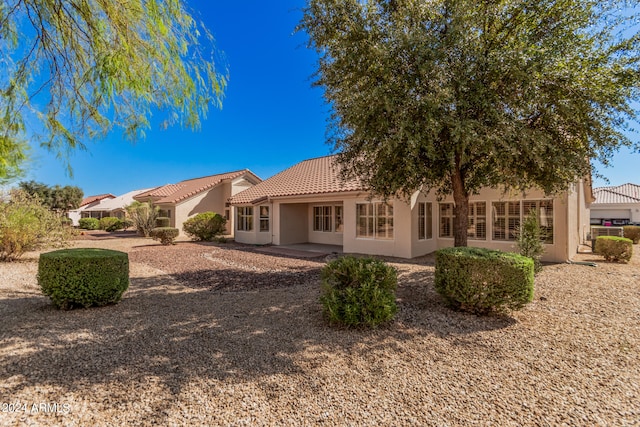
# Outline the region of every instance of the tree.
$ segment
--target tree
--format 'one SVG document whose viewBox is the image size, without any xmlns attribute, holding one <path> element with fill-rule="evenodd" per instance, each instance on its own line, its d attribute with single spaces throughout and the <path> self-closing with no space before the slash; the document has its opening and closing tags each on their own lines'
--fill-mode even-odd
<svg viewBox="0 0 640 427">
<path fill-rule="evenodd" d="M 310 35 L 308 45 L 320 54 L 315 84 L 324 88 L 324 96 L 333 110 L 330 138 L 345 176 L 361 178 L 376 195 L 407 197 L 417 190 L 434 191 L 439 195 L 453 194 L 455 204 L 454 245 L 467 246 L 468 198 L 485 186 L 521 190 L 536 186 L 550 194 L 565 190 L 570 183 L 591 173 L 590 158 L 606 164 L 619 146 L 640 147 L 624 134 L 637 115 L 631 104 L 638 94 L 638 33 L 629 27 L 636 17 L 635 10 L 619 10 L 625 3 L 569 0 L 432 0 L 309 0 L 299 27 Z"/>
<path fill-rule="evenodd" d="M 37 197 L 42 204 L 52 210 L 59 212 L 67 212 L 72 209 L 77 209 L 82 201 L 83 197 L 83 192 L 78 186 L 66 186 L 62 187 L 58 185 L 51 187 L 45 184 L 31 180 L 20 182 L 18 186 L 23 191 L 32 196 Z"/>
<path fill-rule="evenodd" d="M 139 234 L 145 237 L 149 237 L 153 229 L 156 228 L 156 221 L 159 215 L 159 207 L 155 206 L 151 200 L 148 202 L 143 202 L 135 201 L 125 208 L 127 213 L 138 233 Z"/>
<path fill-rule="evenodd" d="M 139 0 L 117 1 L 95 0 L 5 0 L 0 3 L 0 181 L 21 175 L 28 153 L 27 139 L 36 141 L 65 160 L 70 149 L 84 148 L 84 139 L 102 137 L 115 128 L 123 129 L 125 136 L 133 140 L 144 135 L 152 112 L 165 111 L 163 126 L 178 124 L 194 129 L 199 127 L 201 118 L 206 116 L 209 104 L 220 105 L 227 78 L 216 70 L 212 36 L 204 26 L 196 21 L 187 10 L 183 0 Z"/>
</svg>

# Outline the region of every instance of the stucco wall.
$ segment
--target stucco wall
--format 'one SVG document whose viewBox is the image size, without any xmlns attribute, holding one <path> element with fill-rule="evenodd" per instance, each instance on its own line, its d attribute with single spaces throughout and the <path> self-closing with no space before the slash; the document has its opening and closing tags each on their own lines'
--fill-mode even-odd
<svg viewBox="0 0 640 427">
<path fill-rule="evenodd" d="M 173 226 L 179 229 L 181 235 L 184 235 L 182 228 L 183 223 L 189 218 L 194 216 L 199 213 L 211 211 L 224 215 L 225 207 L 225 203 L 230 196 L 231 186 L 229 183 L 223 183 L 207 191 L 203 192 L 181 202 L 175 206 L 175 215 L 172 219 Z M 231 229 L 227 223 L 227 232 Z"/>
<path fill-rule="evenodd" d="M 300 243 L 305 243 L 309 241 L 309 232 L 310 224 L 308 221 L 308 205 L 305 203 L 274 203 L 274 214 L 272 223 L 273 227 L 273 243 L 279 245 L 293 244 Z"/>
</svg>

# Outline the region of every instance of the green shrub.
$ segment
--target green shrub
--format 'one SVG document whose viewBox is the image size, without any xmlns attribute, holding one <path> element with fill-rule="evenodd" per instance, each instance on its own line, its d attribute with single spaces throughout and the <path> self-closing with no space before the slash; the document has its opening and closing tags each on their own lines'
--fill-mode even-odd
<svg viewBox="0 0 640 427">
<path fill-rule="evenodd" d="M 151 230 L 150 235 L 153 239 L 161 242 L 161 244 L 166 245 L 174 244 L 174 239 L 178 236 L 179 232 L 178 228 L 166 227 L 158 227 Z"/>
<path fill-rule="evenodd" d="M 55 306 L 62 309 L 71 309 L 77 307 L 101 306 L 118 302 L 129 284 L 129 262 L 127 253 L 112 250 L 88 248 L 61 250 L 40 254 L 38 270 L 38 282 L 44 294 L 50 297 Z"/>
<path fill-rule="evenodd" d="M 9 197 L 0 197 L 0 261 L 12 261 L 22 256 L 25 252 L 47 247 L 57 247 L 64 246 L 71 237 L 72 229 L 63 225 L 60 217 L 43 205 L 37 197 L 31 196 L 25 192 L 17 190 L 10 193 Z"/>
<path fill-rule="evenodd" d="M 61 217 L 61 219 L 60 220 L 62 225 L 65 226 L 69 227 L 73 225 L 73 223 L 71 219 L 67 217 Z"/>
<path fill-rule="evenodd" d="M 624 237 L 632 240 L 634 245 L 640 243 L 640 226 L 624 226 L 623 229 L 623 235 Z"/>
<path fill-rule="evenodd" d="M 598 236 L 596 242 L 596 254 L 601 255 L 605 258 L 606 261 L 615 261 L 613 262 L 622 261 L 627 262 L 631 259 L 633 251 L 633 241 L 630 239 L 622 237 L 608 236 Z"/>
<path fill-rule="evenodd" d="M 546 237 L 543 230 L 540 226 L 538 212 L 534 209 L 527 215 L 523 222 L 517 230 L 516 237 L 516 246 L 521 255 L 531 258 L 534 262 L 534 273 L 537 274 L 542 270 L 541 258 L 545 250 L 544 243 Z"/>
<path fill-rule="evenodd" d="M 126 218 L 121 220 L 123 230 L 126 230 L 134 225 L 132 220 L 128 218 Z"/>
<path fill-rule="evenodd" d="M 131 205 L 127 206 L 126 210 L 134 226 L 139 234 L 149 238 L 152 228 L 156 228 L 156 219 L 158 216 L 159 208 L 151 202 L 147 203 L 148 202 L 142 203 L 135 200 Z"/>
<path fill-rule="evenodd" d="M 98 230 L 100 227 L 100 223 L 98 219 L 96 218 L 80 218 L 79 221 L 79 228 L 89 230 Z"/>
<path fill-rule="evenodd" d="M 395 291 L 397 284 L 397 271 L 383 262 L 372 258 L 357 258 L 346 256 L 328 263 L 323 269 L 321 275 L 323 287 L 323 293 L 320 299 L 326 314 L 330 322 L 350 326 L 365 326 L 374 327 L 393 318 L 397 310 L 395 299 Z"/>
<path fill-rule="evenodd" d="M 200 213 L 189 219 L 183 223 L 183 231 L 194 240 L 207 241 L 211 241 L 218 235 L 222 234 L 226 231 L 225 229 L 226 219 L 217 213 L 211 212 L 207 212 L 203 213 Z"/>
<path fill-rule="evenodd" d="M 99 220 L 99 225 L 100 229 L 110 232 L 116 231 L 123 228 L 123 225 L 119 218 L 115 217 L 104 217 Z"/>
<path fill-rule="evenodd" d="M 518 254 L 478 248 L 456 247 L 443 249 L 436 251 L 435 290 L 444 298 L 447 304 L 452 308 L 479 314 L 484 314 L 492 312 L 503 312 L 520 309 L 533 299 L 534 287 L 534 264 L 532 259 Z"/>
<path fill-rule="evenodd" d="M 170 227 L 170 218 L 166 217 L 157 217 L 156 220 L 156 228 L 169 227 Z"/>
</svg>

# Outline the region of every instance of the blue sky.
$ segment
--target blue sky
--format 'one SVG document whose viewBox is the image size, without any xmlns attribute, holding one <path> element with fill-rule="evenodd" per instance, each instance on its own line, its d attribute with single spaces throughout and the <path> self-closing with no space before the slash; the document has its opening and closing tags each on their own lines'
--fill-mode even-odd
<svg viewBox="0 0 640 427">
<path fill-rule="evenodd" d="M 77 185 L 88 195 L 111 193 L 117 195 L 130 191 L 228 171 L 247 168 L 264 179 L 302 160 L 329 154 L 332 148 L 325 143 L 328 107 L 323 101 L 321 89 L 311 87 L 316 58 L 315 53 L 305 48 L 305 34 L 295 34 L 294 29 L 300 19 L 304 0 L 281 0 L 273 2 L 189 0 L 189 4 L 200 13 L 202 19 L 215 36 L 218 49 L 224 52 L 229 68 L 230 77 L 222 110 L 211 109 L 200 131 L 193 132 L 176 127 L 161 131 L 155 122 L 145 138 L 134 145 L 115 134 L 103 140 L 87 143 L 88 150 L 74 153 L 71 158 L 74 177 L 67 176 L 65 165 L 52 154 L 36 148 L 30 173 L 25 177 L 51 185 Z M 630 182 L 640 183 L 640 154 L 624 150 L 614 157 L 613 167 L 601 170 L 614 185 Z M 608 185 L 600 180 L 595 180 L 594 186 Z"/>
</svg>

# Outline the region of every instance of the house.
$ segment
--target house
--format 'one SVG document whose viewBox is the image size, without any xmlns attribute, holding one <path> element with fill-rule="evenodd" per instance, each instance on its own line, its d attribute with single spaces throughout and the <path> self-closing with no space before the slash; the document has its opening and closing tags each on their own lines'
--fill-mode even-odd
<svg viewBox="0 0 640 427">
<path fill-rule="evenodd" d="M 72 221 L 73 226 L 79 226 L 79 220 L 82 216 L 83 211 L 99 204 L 103 200 L 112 199 L 116 197 L 112 194 L 102 194 L 100 195 L 96 195 L 85 197 L 80 204 L 78 209 L 71 210 L 68 212 L 68 216 Z"/>
<path fill-rule="evenodd" d="M 179 229 L 182 235 L 182 225 L 187 219 L 203 212 L 212 211 L 227 217 L 227 229 L 230 234 L 233 230 L 233 219 L 230 214 L 229 198 L 246 189 L 260 182 L 260 178 L 247 169 L 242 170 L 186 180 L 173 184 L 164 185 L 136 195 L 132 198 L 140 202 L 147 202 L 151 201 L 160 208 L 160 216 L 170 218 L 170 226 Z"/>
<path fill-rule="evenodd" d="M 235 209 L 235 240 L 242 243 L 284 245 L 302 243 L 340 245 L 344 252 L 412 258 L 433 252 L 437 249 L 453 245 L 453 201 L 451 197 L 439 201 L 434 194 L 414 193 L 410 200 L 393 199 L 386 202 L 375 198 L 371 199 L 368 190 L 357 180 L 341 181 L 338 167 L 334 163 L 334 155 L 304 161 L 232 197 L 230 202 Z M 486 189 L 470 197 L 468 245 L 508 251 L 514 250 L 515 233 L 519 224 L 531 209 L 535 208 L 541 215 L 541 223 L 549 233 L 544 260 L 553 261 L 565 261 L 577 253 L 578 246 L 585 241 L 589 228 L 589 204 L 592 200 L 590 180 L 579 180 L 561 196 L 549 197 L 540 191 L 534 190 L 523 193 L 506 195 L 500 190 Z"/>
<path fill-rule="evenodd" d="M 92 217 L 96 218 L 111 217 L 116 217 L 124 220 L 126 213 L 125 208 L 134 201 L 134 196 L 151 190 L 151 188 L 135 190 L 113 198 L 107 198 L 103 199 L 98 203 L 86 208 L 81 211 L 81 217 Z"/>
<path fill-rule="evenodd" d="M 595 200 L 591 207 L 591 225 L 607 225 L 620 226 L 630 224 L 635 224 L 640 225 L 640 185 L 631 183 L 627 183 L 622 185 L 610 187 L 599 187 L 594 189 L 594 194 Z"/>
</svg>

